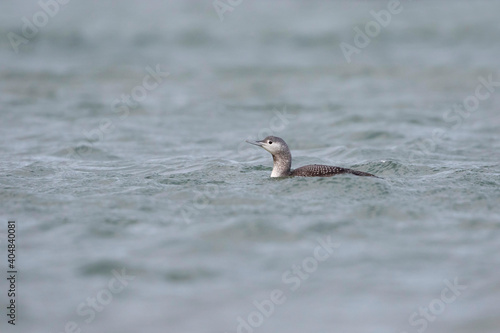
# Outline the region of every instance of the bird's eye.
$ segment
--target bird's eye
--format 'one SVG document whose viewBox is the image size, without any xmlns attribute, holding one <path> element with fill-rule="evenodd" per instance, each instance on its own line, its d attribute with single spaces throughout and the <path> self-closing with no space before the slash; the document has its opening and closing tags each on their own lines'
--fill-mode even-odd
<svg viewBox="0 0 500 333">
<path fill-rule="evenodd" d="M 268 144 L 272 144 L 272 141 L 268 141 Z"/>
</svg>

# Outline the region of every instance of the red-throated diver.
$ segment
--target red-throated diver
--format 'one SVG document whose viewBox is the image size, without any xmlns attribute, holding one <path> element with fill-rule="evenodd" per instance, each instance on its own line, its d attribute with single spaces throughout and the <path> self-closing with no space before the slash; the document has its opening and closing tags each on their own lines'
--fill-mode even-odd
<svg viewBox="0 0 500 333">
<path fill-rule="evenodd" d="M 248 143 L 259 146 L 263 148 L 272 154 L 274 163 L 271 177 L 287 177 L 291 176 L 312 177 L 328 177 L 345 173 L 360 176 L 365 176 L 378 177 L 369 173 L 334 166 L 322 165 L 308 165 L 292 170 L 291 167 L 292 157 L 288 146 L 284 140 L 278 137 L 273 136 L 269 136 L 264 139 L 259 141 L 250 141 L 246 140 Z"/>
</svg>

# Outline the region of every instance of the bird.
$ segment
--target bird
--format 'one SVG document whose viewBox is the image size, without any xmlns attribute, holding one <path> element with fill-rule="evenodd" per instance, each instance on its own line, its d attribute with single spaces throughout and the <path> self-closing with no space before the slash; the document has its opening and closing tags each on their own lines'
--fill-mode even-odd
<svg viewBox="0 0 500 333">
<path fill-rule="evenodd" d="M 274 162 L 272 172 L 270 177 L 329 177 L 341 174 L 352 174 L 358 176 L 366 176 L 380 178 L 372 174 L 360 171 L 334 166 L 316 164 L 303 166 L 293 170 L 291 169 L 292 159 L 290 150 L 286 142 L 282 138 L 274 136 L 267 136 L 265 139 L 257 141 L 252 141 L 246 140 L 246 142 L 260 147 L 272 154 Z"/>
</svg>

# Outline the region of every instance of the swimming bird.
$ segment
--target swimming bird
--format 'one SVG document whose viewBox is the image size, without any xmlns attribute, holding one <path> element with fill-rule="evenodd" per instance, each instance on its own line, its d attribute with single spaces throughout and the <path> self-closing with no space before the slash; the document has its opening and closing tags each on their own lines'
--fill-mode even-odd
<svg viewBox="0 0 500 333">
<path fill-rule="evenodd" d="M 291 169 L 292 157 L 289 147 L 283 139 L 275 136 L 268 136 L 264 139 L 259 141 L 253 141 L 245 140 L 249 143 L 261 147 L 271 153 L 274 161 L 271 177 L 291 177 L 295 176 L 306 177 L 330 177 L 339 174 L 351 174 L 359 176 L 365 176 L 378 177 L 372 174 L 355 170 L 333 166 L 323 165 L 308 165 L 292 170 Z"/>
</svg>

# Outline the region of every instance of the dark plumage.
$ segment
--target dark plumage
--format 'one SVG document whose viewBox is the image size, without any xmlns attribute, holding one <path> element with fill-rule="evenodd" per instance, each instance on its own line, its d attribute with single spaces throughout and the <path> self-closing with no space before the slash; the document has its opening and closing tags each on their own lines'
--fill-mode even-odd
<svg viewBox="0 0 500 333">
<path fill-rule="evenodd" d="M 343 174 L 347 173 L 359 176 L 371 176 L 376 177 L 373 175 L 368 173 L 350 169 L 333 166 L 323 165 L 319 165 L 315 164 L 313 165 L 309 165 L 298 168 L 290 172 L 290 176 L 317 177 L 326 177 L 333 176 L 339 174 Z"/>
<path fill-rule="evenodd" d="M 263 148 L 272 154 L 274 163 L 271 177 L 287 177 L 291 176 L 310 177 L 328 177 L 340 174 L 351 174 L 359 176 L 369 176 L 378 178 L 378 177 L 369 173 L 359 171 L 340 167 L 323 165 L 309 165 L 298 168 L 294 170 L 291 170 L 291 165 L 292 157 L 288 146 L 284 140 L 278 137 L 273 136 L 269 136 L 264 139 L 259 141 L 246 141 L 249 143 L 259 146 Z"/>
</svg>

